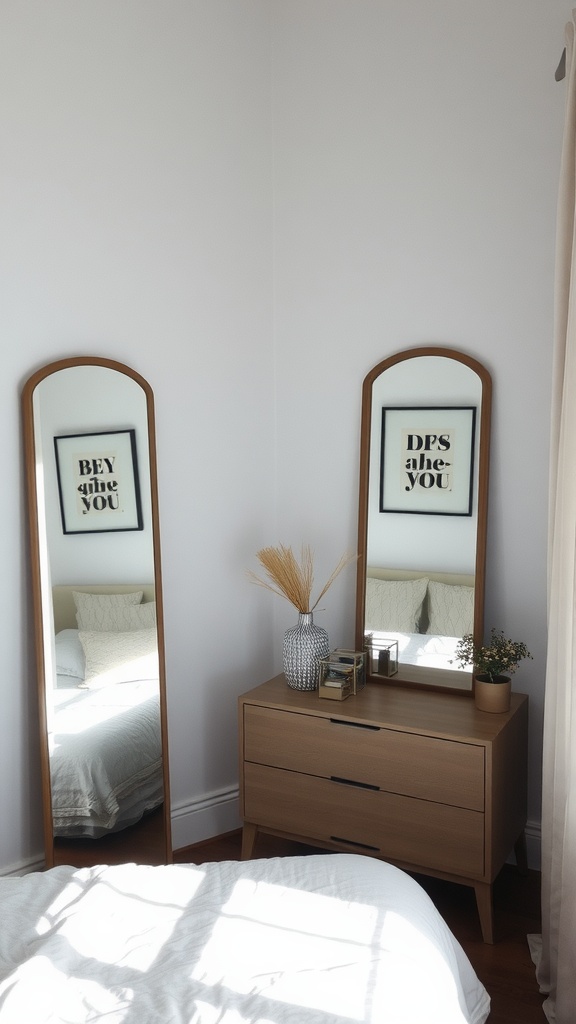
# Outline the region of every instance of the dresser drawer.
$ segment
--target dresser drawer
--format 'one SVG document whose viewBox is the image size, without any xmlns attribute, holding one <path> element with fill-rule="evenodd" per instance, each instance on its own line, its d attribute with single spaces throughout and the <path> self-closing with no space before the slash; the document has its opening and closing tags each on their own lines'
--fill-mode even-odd
<svg viewBox="0 0 576 1024">
<path fill-rule="evenodd" d="M 244 708 L 244 760 L 314 776 L 339 779 L 374 786 L 389 792 L 477 811 L 484 811 L 484 750 L 482 746 L 371 726 L 357 725 L 334 715 L 332 719 L 246 704 Z"/>
<path fill-rule="evenodd" d="M 245 764 L 244 818 L 262 827 L 294 834 L 327 843 L 337 843 L 356 852 L 363 852 L 406 863 L 466 876 L 482 877 L 484 868 L 483 842 L 484 816 L 478 812 L 424 801 L 395 794 L 358 788 L 325 779 L 254 764 Z"/>
</svg>

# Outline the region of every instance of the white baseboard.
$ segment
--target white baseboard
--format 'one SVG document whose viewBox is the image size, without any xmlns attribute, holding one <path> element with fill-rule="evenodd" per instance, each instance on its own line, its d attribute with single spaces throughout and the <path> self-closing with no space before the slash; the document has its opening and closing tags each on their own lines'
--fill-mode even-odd
<svg viewBox="0 0 576 1024">
<path fill-rule="evenodd" d="M 171 825 L 172 829 L 172 846 L 174 850 L 183 848 L 241 828 L 242 823 L 239 814 L 239 796 L 238 785 L 179 805 L 172 805 Z M 20 876 L 28 873 L 45 870 L 45 861 L 43 855 L 38 855 L 4 867 L 0 867 L 0 877 Z"/>
<path fill-rule="evenodd" d="M 527 857 L 528 868 L 532 870 L 541 871 L 541 826 L 539 822 L 532 822 L 528 821 L 525 830 Z M 515 855 L 513 850 L 507 860 L 507 863 L 512 864 L 516 863 Z"/>
<path fill-rule="evenodd" d="M 541 826 L 540 822 L 532 822 L 528 821 L 526 827 L 525 832 L 526 836 L 527 854 L 528 867 L 533 870 L 541 871 Z"/>
<path fill-rule="evenodd" d="M 239 796 L 238 785 L 179 805 L 172 805 L 171 823 L 172 831 L 172 846 L 174 850 L 180 849 L 241 828 L 242 823 L 239 814 Z M 44 855 L 38 855 L 0 869 L 0 877 L 16 877 L 35 871 L 43 871 L 45 867 Z"/>
<path fill-rule="evenodd" d="M 45 867 L 45 860 L 43 855 L 39 855 L 21 861 L 16 864 L 0 868 L 0 877 L 19 877 L 26 874 L 38 871 L 44 871 Z"/>
<path fill-rule="evenodd" d="M 239 814 L 239 797 L 238 786 L 228 788 L 179 805 L 172 805 L 171 825 L 172 829 L 172 846 L 175 851 L 240 828 L 242 824 Z"/>
</svg>

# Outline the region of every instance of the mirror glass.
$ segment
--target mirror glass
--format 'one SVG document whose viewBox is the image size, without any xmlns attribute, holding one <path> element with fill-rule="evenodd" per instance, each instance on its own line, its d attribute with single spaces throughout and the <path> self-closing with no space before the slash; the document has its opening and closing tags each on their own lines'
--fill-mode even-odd
<svg viewBox="0 0 576 1024">
<path fill-rule="evenodd" d="M 472 671 L 460 667 L 455 659 L 455 645 L 465 633 L 482 637 L 483 619 L 491 384 L 487 370 L 476 360 L 447 348 L 419 348 L 396 354 L 377 365 L 366 377 L 363 389 L 362 408 L 356 641 L 358 650 L 368 649 L 368 676 L 381 682 L 403 683 L 472 693 Z"/>
<path fill-rule="evenodd" d="M 83 358 L 58 361 L 42 368 L 28 380 L 22 392 L 40 712 L 46 864 L 84 865 L 135 860 L 141 863 L 167 863 L 171 858 L 163 628 L 153 395 L 149 384 L 128 366 L 106 359 Z"/>
</svg>

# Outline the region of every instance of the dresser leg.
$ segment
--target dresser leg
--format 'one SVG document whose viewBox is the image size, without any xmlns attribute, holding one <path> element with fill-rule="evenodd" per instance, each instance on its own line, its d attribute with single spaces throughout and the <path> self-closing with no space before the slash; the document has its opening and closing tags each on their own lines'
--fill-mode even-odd
<svg viewBox="0 0 576 1024">
<path fill-rule="evenodd" d="M 241 860 L 248 860 L 252 858 L 253 853 L 258 829 L 256 825 L 251 823 L 244 823 L 242 834 Z"/>
<path fill-rule="evenodd" d="M 489 944 L 494 944 L 493 923 L 492 885 L 487 883 L 475 883 L 474 887 L 475 891 L 478 911 L 482 933 L 483 941 Z"/>
</svg>

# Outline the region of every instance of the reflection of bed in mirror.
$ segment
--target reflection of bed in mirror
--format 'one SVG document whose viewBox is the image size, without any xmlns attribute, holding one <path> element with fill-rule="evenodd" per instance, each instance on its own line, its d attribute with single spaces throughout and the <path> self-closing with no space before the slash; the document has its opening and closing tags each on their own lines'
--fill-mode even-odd
<svg viewBox="0 0 576 1024">
<path fill-rule="evenodd" d="M 155 619 L 154 585 L 92 586 L 73 585 L 53 587 L 56 681 L 47 713 L 49 729 L 51 791 L 54 836 L 98 839 L 134 824 L 163 803 L 162 749 L 159 701 L 158 656 Z"/>
<path fill-rule="evenodd" d="M 365 634 L 369 645 L 372 675 L 379 676 L 378 659 L 379 651 L 389 640 L 398 643 L 398 672 L 393 679 L 425 683 L 432 685 L 458 687 L 469 682 L 469 672 L 458 668 L 455 658 L 456 646 L 461 637 L 473 631 L 474 613 L 474 575 L 395 569 L 368 566 L 366 576 Z"/>
</svg>

